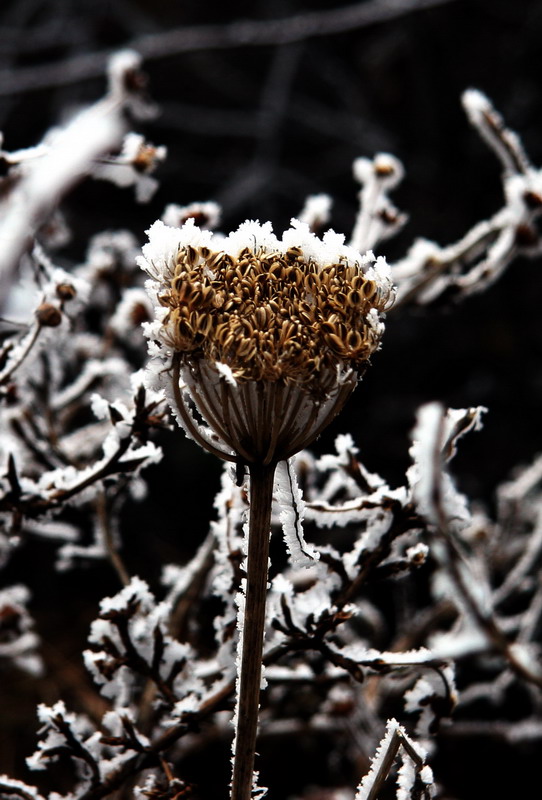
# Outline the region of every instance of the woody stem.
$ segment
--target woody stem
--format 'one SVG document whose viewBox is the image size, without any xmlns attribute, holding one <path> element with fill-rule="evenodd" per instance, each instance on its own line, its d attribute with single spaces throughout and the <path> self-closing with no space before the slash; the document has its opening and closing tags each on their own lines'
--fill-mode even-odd
<svg viewBox="0 0 542 800">
<path fill-rule="evenodd" d="M 271 510 L 275 464 L 265 465 L 255 463 L 249 465 L 250 483 L 250 506 L 246 596 L 241 648 L 241 662 L 238 686 L 237 721 L 231 795 L 231 800 L 250 800 L 252 788 L 258 720 L 267 587 Z"/>
</svg>

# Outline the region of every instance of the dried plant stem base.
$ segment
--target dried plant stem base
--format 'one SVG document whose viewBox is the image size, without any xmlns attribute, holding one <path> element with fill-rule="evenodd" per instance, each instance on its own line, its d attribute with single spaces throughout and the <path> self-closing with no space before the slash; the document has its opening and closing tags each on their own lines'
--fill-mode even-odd
<svg viewBox="0 0 542 800">
<path fill-rule="evenodd" d="M 231 800 L 251 800 L 259 706 L 268 570 L 271 511 L 275 464 L 269 465 L 251 464 L 249 468 L 250 480 L 250 508 L 246 598 L 243 627 L 236 737 L 231 794 Z"/>
</svg>

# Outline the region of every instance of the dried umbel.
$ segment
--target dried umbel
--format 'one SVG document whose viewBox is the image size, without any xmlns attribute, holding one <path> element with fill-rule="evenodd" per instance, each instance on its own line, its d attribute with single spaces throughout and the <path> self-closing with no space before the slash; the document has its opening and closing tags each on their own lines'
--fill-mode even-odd
<svg viewBox="0 0 542 800">
<path fill-rule="evenodd" d="M 147 335 L 158 343 L 163 358 L 172 360 L 174 404 L 190 434 L 225 459 L 268 464 L 283 460 L 309 444 L 342 407 L 379 343 L 384 328 L 379 315 L 390 304 L 392 290 L 385 262 L 345 246 L 343 237 L 329 231 L 321 240 L 309 231 L 307 226 L 294 220 L 293 225 L 279 240 L 269 226 L 248 221 L 226 238 L 198 229 L 190 219 L 179 230 L 158 222 L 150 229 L 141 264 L 151 278 L 149 288 L 157 306 L 157 321 L 147 328 Z M 199 412 L 218 439 L 202 442 L 191 419 L 179 378 Z"/>
</svg>

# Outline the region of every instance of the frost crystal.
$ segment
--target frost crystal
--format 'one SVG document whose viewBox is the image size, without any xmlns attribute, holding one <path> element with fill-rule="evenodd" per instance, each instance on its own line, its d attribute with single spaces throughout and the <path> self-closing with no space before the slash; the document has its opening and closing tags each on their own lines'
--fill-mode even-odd
<svg viewBox="0 0 542 800">
<path fill-rule="evenodd" d="M 279 513 L 283 529 L 284 538 L 288 552 L 295 566 L 311 566 L 313 562 L 319 558 L 318 552 L 306 543 L 303 533 L 303 522 L 305 507 L 297 481 L 294 468 L 293 459 L 285 462 L 280 462 L 275 473 L 275 496 L 280 509 Z"/>
</svg>

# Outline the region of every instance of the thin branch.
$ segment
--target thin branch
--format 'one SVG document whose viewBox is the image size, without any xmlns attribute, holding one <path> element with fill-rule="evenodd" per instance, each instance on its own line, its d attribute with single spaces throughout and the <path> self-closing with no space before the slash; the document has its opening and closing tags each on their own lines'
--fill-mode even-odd
<svg viewBox="0 0 542 800">
<path fill-rule="evenodd" d="M 107 498 L 107 492 L 104 490 L 98 494 L 96 501 L 98 519 L 104 547 L 111 563 L 116 572 L 121 583 L 125 586 L 129 585 L 131 578 L 118 551 L 114 538 L 110 520 Z"/>
<path fill-rule="evenodd" d="M 0 385 L 4 384 L 9 381 L 14 373 L 22 364 L 34 346 L 42 329 L 42 325 L 36 320 L 32 329 L 27 336 L 28 336 L 28 340 L 21 349 L 17 356 L 10 360 L 2 373 L 0 373 Z"/>
<path fill-rule="evenodd" d="M 308 40 L 312 38 L 335 35 L 390 21 L 410 13 L 448 4 L 455 0 L 370 0 L 325 11 L 310 12 L 276 20 L 242 20 L 223 25 L 190 26 L 138 37 L 125 44 L 140 53 L 146 60 L 156 60 L 180 54 L 209 50 L 261 46 L 284 45 Z M 61 62 L 11 70 L 0 70 L 0 97 L 52 87 L 69 85 L 100 77 L 104 74 L 106 63 L 112 52 L 99 51 L 66 59 Z"/>
</svg>

